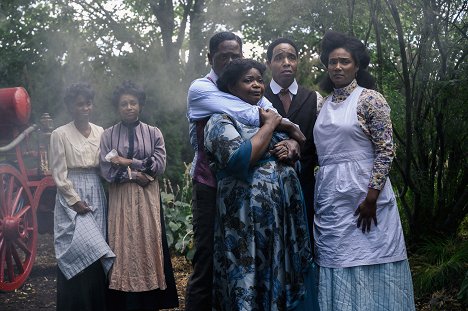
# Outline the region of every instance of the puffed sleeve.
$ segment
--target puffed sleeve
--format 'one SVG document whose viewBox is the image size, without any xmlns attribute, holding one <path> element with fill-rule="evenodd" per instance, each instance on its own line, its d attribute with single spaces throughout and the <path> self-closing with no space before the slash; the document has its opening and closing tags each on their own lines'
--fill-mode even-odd
<svg viewBox="0 0 468 311">
<path fill-rule="evenodd" d="M 56 130 L 52 132 L 50 140 L 50 162 L 52 170 L 52 175 L 58 190 L 63 196 L 70 207 L 77 202 L 81 200 L 78 194 L 75 190 L 72 182 L 68 178 L 68 171 L 66 155 L 64 144 L 66 143 L 64 134 Z"/>
</svg>

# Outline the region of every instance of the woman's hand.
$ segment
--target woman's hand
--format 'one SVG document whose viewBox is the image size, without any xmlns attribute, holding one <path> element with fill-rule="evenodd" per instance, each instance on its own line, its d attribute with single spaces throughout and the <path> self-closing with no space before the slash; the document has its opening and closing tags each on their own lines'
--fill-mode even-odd
<svg viewBox="0 0 468 311">
<path fill-rule="evenodd" d="M 359 205 L 354 214 L 354 216 L 359 216 L 357 221 L 357 225 L 358 229 L 362 224 L 362 232 L 365 233 L 370 231 L 372 219 L 374 222 L 375 226 L 377 226 L 376 207 L 376 203 L 380 190 L 369 188 L 367 195 L 364 201 Z"/>
<path fill-rule="evenodd" d="M 137 172 L 134 180 L 138 185 L 142 187 L 146 187 L 150 182 L 150 179 L 144 174 L 140 172 Z"/>
<path fill-rule="evenodd" d="M 290 164 L 294 163 L 296 161 L 300 158 L 300 148 L 299 144 L 296 140 L 292 139 L 287 139 L 289 140 L 284 140 L 276 144 L 273 149 L 270 150 L 270 153 L 278 158 L 278 160 L 283 161 L 290 162 Z"/>
<path fill-rule="evenodd" d="M 115 165 L 124 166 L 130 166 L 132 163 L 132 159 L 128 159 L 120 156 L 116 156 L 111 159 L 111 163 Z"/>
<path fill-rule="evenodd" d="M 85 214 L 91 211 L 91 209 L 89 208 L 87 203 L 83 201 L 79 201 L 77 202 L 71 206 L 72 209 L 80 215 Z"/>
<path fill-rule="evenodd" d="M 281 123 L 282 117 L 276 112 L 270 109 L 266 109 L 260 108 L 260 114 L 261 122 L 262 126 L 271 126 L 275 128 Z"/>
</svg>

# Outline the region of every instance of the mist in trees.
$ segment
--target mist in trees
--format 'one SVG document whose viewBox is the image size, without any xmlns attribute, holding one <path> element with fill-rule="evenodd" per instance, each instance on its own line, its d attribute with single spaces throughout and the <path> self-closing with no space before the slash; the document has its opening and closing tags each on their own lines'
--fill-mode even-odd
<svg viewBox="0 0 468 311">
<path fill-rule="evenodd" d="M 51 112 L 58 126 L 68 121 L 62 105 L 63 90 L 70 83 L 83 80 L 91 82 L 96 89 L 95 122 L 106 127 L 118 120 L 110 103 L 111 90 L 124 79 L 131 79 L 141 84 L 147 92 L 148 101 L 143 113 L 144 120 L 160 127 L 164 134 L 169 155 L 167 177 L 178 183 L 184 170 L 183 162 L 190 162 L 193 155 L 188 143 L 188 124 L 186 118 L 186 94 L 190 81 L 207 73 L 206 48 L 210 35 L 221 30 L 236 31 L 249 43 L 264 47 L 279 36 L 291 37 L 300 47 L 299 82 L 315 90 L 325 71 L 318 58 L 321 36 L 329 29 L 350 33 L 358 37 L 369 47 L 372 57 L 370 70 L 377 80 L 378 89 L 391 105 L 395 140 L 398 147 L 391 178 L 396 189 L 409 240 L 416 242 L 424 237 L 442 233 L 452 234 L 467 223 L 468 179 L 466 156 L 468 91 L 466 87 L 468 78 L 467 53 L 467 2 L 462 0 L 446 1 L 433 0 L 421 1 L 379 0 L 355 1 L 262 0 L 252 1 L 189 0 L 95 1 L 19 1 L 3 0 L 0 5 L 0 87 L 23 85 L 31 95 L 35 122 L 42 112 Z M 263 62 L 265 55 L 256 53 L 254 57 Z"/>
</svg>

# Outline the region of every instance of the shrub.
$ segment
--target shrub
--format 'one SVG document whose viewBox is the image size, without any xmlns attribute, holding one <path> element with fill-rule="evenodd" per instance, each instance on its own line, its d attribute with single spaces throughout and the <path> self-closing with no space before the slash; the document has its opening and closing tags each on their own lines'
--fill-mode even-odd
<svg viewBox="0 0 468 311">
<path fill-rule="evenodd" d="M 194 250 L 193 241 L 192 221 L 191 202 L 191 185 L 189 172 L 190 168 L 190 165 L 185 164 L 185 170 L 182 181 L 182 188 L 178 185 L 174 188 L 170 180 L 166 179 L 163 180 L 161 192 L 161 198 L 164 211 L 164 216 L 166 227 L 166 234 L 169 247 L 177 254 L 185 256 L 188 259 L 192 259 Z"/>
<path fill-rule="evenodd" d="M 453 289 L 459 292 L 459 299 L 466 299 L 467 291 L 467 276 L 466 272 L 468 267 L 468 243 L 465 239 L 457 237 L 448 237 L 432 240 L 426 240 L 416 253 L 411 256 L 414 283 L 415 291 L 417 296 L 423 296 L 442 289 Z"/>
</svg>

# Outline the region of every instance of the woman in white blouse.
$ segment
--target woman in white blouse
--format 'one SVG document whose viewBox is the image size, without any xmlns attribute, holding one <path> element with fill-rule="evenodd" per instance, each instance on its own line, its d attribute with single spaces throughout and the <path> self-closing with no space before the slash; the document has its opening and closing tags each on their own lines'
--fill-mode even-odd
<svg viewBox="0 0 468 311">
<path fill-rule="evenodd" d="M 50 150 L 52 173 L 57 189 L 54 216 L 54 233 L 55 251 L 58 264 L 57 289 L 57 310 L 106 310 L 106 275 L 112 265 L 115 256 L 106 242 L 107 203 L 97 170 L 99 163 L 99 145 L 103 128 L 89 122 L 90 115 L 93 107 L 94 92 L 90 85 L 85 83 L 76 83 L 67 88 L 64 100 L 73 121 L 54 130 L 51 135 Z"/>
</svg>

